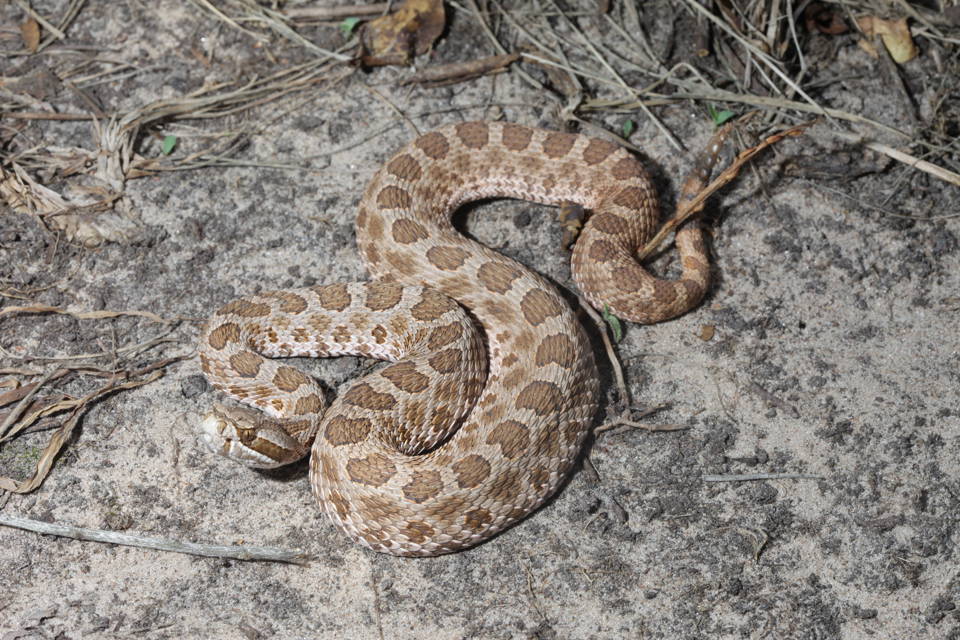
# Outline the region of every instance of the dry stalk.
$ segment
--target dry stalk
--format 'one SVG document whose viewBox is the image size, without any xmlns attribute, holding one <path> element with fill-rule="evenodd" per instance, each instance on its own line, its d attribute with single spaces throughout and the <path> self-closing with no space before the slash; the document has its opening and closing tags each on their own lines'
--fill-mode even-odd
<svg viewBox="0 0 960 640">
<path fill-rule="evenodd" d="M 181 157 L 145 159 L 133 153 L 133 148 L 141 130 L 162 121 L 167 123 L 185 119 L 221 118 L 259 107 L 304 90 L 339 81 L 353 71 L 348 69 L 335 70 L 336 62 L 316 60 L 283 70 L 267 78 L 255 78 L 238 87 L 225 83 L 204 87 L 179 98 L 159 100 L 105 121 L 93 120 L 98 149 L 92 150 L 79 148 L 46 150 L 45 154 L 34 152 L 21 155 L 20 160 L 31 163 L 32 168 L 68 175 L 92 164 L 95 168 L 89 178 L 103 187 L 61 194 L 38 183 L 16 161 L 10 162 L 10 171 L 0 167 L 0 198 L 16 210 L 39 216 L 50 226 L 65 231 L 68 239 L 89 246 L 95 246 L 105 241 L 130 242 L 140 237 L 141 231 L 132 203 L 125 196 L 125 181 L 161 170 L 190 169 L 205 166 L 231 164 L 230 156 L 250 132 L 242 132 L 197 152 Z"/>
<path fill-rule="evenodd" d="M 188 357 L 184 355 L 158 360 L 136 368 L 126 368 L 128 363 L 159 344 L 174 341 L 168 337 L 177 327 L 178 321 L 166 320 L 150 312 L 109 310 L 82 312 L 41 305 L 11 306 L 0 309 L 0 318 L 15 314 L 60 314 L 82 319 L 100 320 L 121 317 L 139 317 L 155 322 L 165 329 L 163 333 L 141 343 L 112 348 L 103 352 L 50 358 L 30 356 L 15 356 L 2 352 L 8 359 L 41 360 L 59 362 L 87 359 L 106 360 L 113 368 L 108 371 L 98 370 L 88 365 L 59 365 L 49 370 L 36 381 L 18 386 L 0 395 L 0 406 L 16 403 L 4 416 L 0 426 L 0 443 L 10 440 L 45 417 L 67 412 L 67 416 L 51 435 L 37 462 L 33 476 L 22 481 L 0 476 L 0 489 L 15 493 L 26 493 L 38 487 L 48 475 L 57 456 L 70 439 L 79 420 L 93 403 L 110 394 L 146 385 L 161 377 L 168 367 Z M 106 377 L 106 381 L 93 390 L 78 398 L 54 392 L 42 398 L 38 394 L 53 382 L 76 375 L 89 374 Z M 19 372 L 19 375 L 35 375 L 37 372 Z"/>
<path fill-rule="evenodd" d="M 118 545 L 129 546 L 208 557 L 225 558 L 247 561 L 267 561 L 300 564 L 306 563 L 310 558 L 309 554 L 298 550 L 289 550 L 273 547 L 239 545 L 201 544 L 154 537 L 127 534 L 108 530 L 97 530 L 28 519 L 16 516 L 0 513 L 0 525 L 17 528 L 45 535 L 53 535 L 75 539 Z"/>
</svg>

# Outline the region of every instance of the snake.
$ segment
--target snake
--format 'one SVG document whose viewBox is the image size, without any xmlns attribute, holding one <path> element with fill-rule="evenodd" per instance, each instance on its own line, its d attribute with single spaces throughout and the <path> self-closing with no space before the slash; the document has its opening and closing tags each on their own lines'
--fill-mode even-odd
<svg viewBox="0 0 960 640">
<path fill-rule="evenodd" d="M 599 411 L 599 376 L 590 340 L 574 308 L 551 282 L 527 267 L 460 233 L 450 218 L 463 203 L 490 198 L 511 198 L 549 205 L 578 207 L 588 214 L 571 252 L 571 276 L 588 303 L 629 322 L 655 323 L 681 315 L 698 304 L 710 284 L 709 254 L 699 223 L 685 224 L 674 234 L 682 271 L 675 280 L 655 277 L 634 257 L 661 225 L 657 195 L 643 164 L 624 147 L 598 138 L 501 122 L 474 121 L 447 125 L 419 137 L 394 154 L 371 179 L 359 203 L 355 225 L 357 247 L 371 279 L 259 293 L 228 302 L 206 321 L 198 346 L 200 367 L 212 386 L 235 402 L 215 405 L 200 421 L 201 439 L 218 454 L 256 468 L 271 468 L 309 457 L 309 482 L 319 510 L 356 542 L 372 550 L 399 556 L 433 556 L 464 550 L 485 541 L 529 515 L 555 493 L 572 470 Z M 346 356 L 370 357 L 387 363 L 355 381 L 331 402 L 316 379 L 279 358 Z M 682 192 L 686 195 L 704 180 L 718 153 L 715 143 L 698 163 Z"/>
</svg>

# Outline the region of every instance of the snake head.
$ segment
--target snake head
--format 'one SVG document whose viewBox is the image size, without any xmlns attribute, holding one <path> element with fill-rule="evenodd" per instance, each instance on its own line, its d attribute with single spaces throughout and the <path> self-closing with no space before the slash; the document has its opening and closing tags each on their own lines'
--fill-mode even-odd
<svg viewBox="0 0 960 640">
<path fill-rule="evenodd" d="M 253 468 L 268 469 L 285 465 L 304 457 L 309 451 L 309 446 L 301 443 L 290 435 L 283 427 L 283 421 L 272 419 L 257 411 L 242 407 L 233 407 L 217 404 L 203 418 L 200 425 L 200 440 L 214 453 Z"/>
</svg>

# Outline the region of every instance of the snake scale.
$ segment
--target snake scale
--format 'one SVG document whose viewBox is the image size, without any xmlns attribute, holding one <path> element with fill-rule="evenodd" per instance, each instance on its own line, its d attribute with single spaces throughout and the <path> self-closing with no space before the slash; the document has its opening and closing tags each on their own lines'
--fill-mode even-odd
<svg viewBox="0 0 960 640">
<path fill-rule="evenodd" d="M 463 202 L 503 196 L 552 205 L 576 204 L 591 213 L 572 251 L 572 275 L 589 303 L 633 322 L 652 323 L 680 315 L 698 303 L 709 284 L 708 254 L 698 225 L 688 225 L 675 234 L 683 271 L 678 280 L 661 280 L 648 273 L 633 257 L 659 226 L 658 200 L 640 161 L 616 144 L 582 135 L 547 131 L 509 123 L 465 122 L 424 134 L 395 154 L 371 180 L 360 202 L 356 222 L 357 244 L 373 280 L 270 292 L 232 301 L 211 316 L 200 339 L 201 368 L 215 388 L 251 408 L 218 406 L 202 420 L 202 438 L 217 452 L 255 467 L 274 467 L 309 455 L 310 484 L 320 509 L 353 539 L 372 550 L 403 556 L 430 556 L 458 551 L 482 542 L 531 513 L 558 489 L 576 459 L 598 407 L 598 375 L 588 339 L 572 308 L 550 282 L 524 266 L 460 234 L 449 217 Z M 354 354 L 389 361 L 386 366 L 357 380 L 328 406 L 319 384 L 298 369 L 271 359 L 294 356 L 325 357 Z M 712 148 L 687 184 L 703 179 L 717 155 Z"/>
</svg>

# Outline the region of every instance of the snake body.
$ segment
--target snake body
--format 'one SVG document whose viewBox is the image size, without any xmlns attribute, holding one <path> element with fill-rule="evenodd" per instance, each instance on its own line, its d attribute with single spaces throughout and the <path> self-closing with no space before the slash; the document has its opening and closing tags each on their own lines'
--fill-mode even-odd
<svg viewBox="0 0 960 640">
<path fill-rule="evenodd" d="M 637 263 L 633 254 L 654 234 L 660 219 L 654 189 L 638 160 L 617 145 L 581 135 L 553 132 L 504 123 L 468 122 L 439 129 L 418 138 L 394 155 L 369 183 L 356 218 L 357 243 L 373 282 L 329 285 L 250 296 L 224 305 L 208 322 L 200 341 L 200 366 L 216 389 L 257 410 L 217 408 L 203 420 L 204 437 L 216 451 L 255 466 L 275 466 L 310 454 L 310 484 L 321 510 L 356 541 L 376 551 L 406 556 L 428 556 L 459 551 L 483 541 L 526 516 L 556 491 L 575 461 L 598 407 L 598 378 L 590 344 L 573 310 L 551 283 L 524 266 L 468 238 L 452 227 L 450 216 L 463 202 L 505 196 L 553 205 L 577 204 L 591 213 L 572 252 L 572 274 L 589 302 L 628 320 L 649 323 L 677 316 L 698 303 L 708 285 L 709 263 L 699 228 L 689 225 L 675 236 L 684 272 L 677 281 L 657 280 Z M 327 407 L 321 390 L 311 377 L 270 357 L 361 355 L 389 361 L 390 365 L 361 378 Z"/>
</svg>

